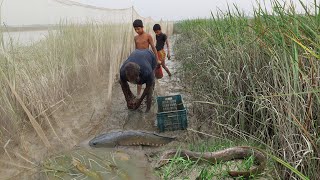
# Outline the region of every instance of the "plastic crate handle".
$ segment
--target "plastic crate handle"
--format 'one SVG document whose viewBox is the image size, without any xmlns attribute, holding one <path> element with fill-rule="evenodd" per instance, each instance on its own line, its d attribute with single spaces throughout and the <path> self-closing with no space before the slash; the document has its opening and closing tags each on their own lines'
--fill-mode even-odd
<svg viewBox="0 0 320 180">
<path fill-rule="evenodd" d="M 167 118 L 177 117 L 179 115 L 171 115 L 166 117 L 169 117 Z"/>
</svg>

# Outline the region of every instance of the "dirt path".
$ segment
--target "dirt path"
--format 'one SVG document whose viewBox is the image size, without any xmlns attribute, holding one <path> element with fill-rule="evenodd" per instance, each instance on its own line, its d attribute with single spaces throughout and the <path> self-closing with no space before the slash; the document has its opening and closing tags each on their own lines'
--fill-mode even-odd
<svg viewBox="0 0 320 180">
<path fill-rule="evenodd" d="M 61 103 L 58 107 L 57 111 L 51 115 L 50 121 L 53 125 L 54 131 L 48 126 L 48 122 L 44 121 L 43 123 L 46 127 L 46 132 L 52 146 L 49 150 L 45 148 L 35 133 L 29 127 L 30 131 L 23 138 L 21 147 L 16 147 L 15 143 L 9 143 L 6 148 L 9 149 L 4 157 L 1 158 L 0 165 L 0 179 L 30 179 L 30 174 L 34 174 L 33 178 L 41 179 L 37 172 L 39 171 L 39 166 L 44 159 L 52 154 L 69 150 L 78 145 L 87 145 L 88 140 L 101 133 L 116 130 L 135 130 L 158 131 L 155 125 L 157 108 L 155 100 L 150 113 L 144 113 L 145 109 L 145 105 L 135 111 L 128 110 L 119 84 L 115 83 L 113 86 L 111 102 L 107 102 L 106 98 L 108 86 L 107 78 L 99 81 L 90 82 L 88 86 L 70 98 L 65 104 Z M 164 77 L 156 82 L 155 97 L 160 96 L 178 94 L 182 93 L 179 76 L 177 70 L 179 64 L 174 59 L 174 52 L 171 48 L 172 60 L 167 60 L 167 65 L 173 75 L 170 79 L 164 70 Z M 136 147 L 127 147 L 126 150 L 133 152 L 139 152 L 142 158 L 146 154 L 160 149 Z M 176 136 L 183 138 L 185 132 L 179 131 L 167 132 L 164 134 Z M 174 36 L 170 38 L 171 44 L 173 48 L 176 37 Z M 136 92 L 136 87 L 131 84 L 131 88 L 134 93 Z M 146 164 L 148 163 L 145 157 Z"/>
</svg>

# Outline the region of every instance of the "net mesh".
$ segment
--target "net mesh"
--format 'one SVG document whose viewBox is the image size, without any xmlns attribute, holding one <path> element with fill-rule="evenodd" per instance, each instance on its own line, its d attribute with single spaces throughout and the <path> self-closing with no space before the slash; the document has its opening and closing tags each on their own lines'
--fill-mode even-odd
<svg viewBox="0 0 320 180">
<path fill-rule="evenodd" d="M 143 21 L 146 32 L 152 34 L 152 27 L 154 23 L 161 23 L 163 32 L 171 36 L 173 24 L 167 21 L 156 21 L 149 17 L 141 17 L 134 7 L 119 9 L 114 9 L 84 4 L 75 1 L 67 0 L 48 0 L 46 4 L 41 0 L 32 0 L 28 3 L 41 5 L 42 10 L 40 12 L 35 8 L 33 13 L 31 9 L 28 10 L 29 5 L 25 10 L 18 14 L 15 14 L 16 17 L 16 21 L 10 21 L 10 16 L 13 16 L 14 11 L 8 11 L 8 8 L 4 8 L 4 23 L 6 23 L 10 26 L 4 30 L 15 30 L 15 32 L 8 32 L 4 33 L 4 37 L 5 41 L 14 40 L 12 41 L 18 40 L 27 41 L 28 36 L 39 36 L 43 37 L 46 35 L 34 33 L 30 33 L 29 30 L 36 29 L 39 24 L 43 23 L 43 16 L 45 16 L 44 20 L 48 26 L 42 26 L 37 30 L 50 29 L 56 29 L 56 26 L 73 24 L 82 25 L 90 24 L 114 26 L 114 30 L 109 33 L 113 33 L 109 43 L 113 45 L 109 47 L 107 55 L 108 57 L 108 69 L 109 88 L 107 98 L 111 99 L 112 85 L 119 70 L 121 64 L 134 48 L 133 38 L 135 34 L 131 23 L 136 19 L 140 19 Z M 9 2 L 5 2 L 4 6 L 10 7 L 10 3 L 15 5 L 20 0 L 13 0 Z M 32 15 L 29 20 L 22 22 L 17 19 L 23 19 L 23 17 L 31 13 Z M 28 40 L 34 41 L 38 39 L 33 37 Z M 46 14 L 43 14 L 43 9 L 45 9 Z M 103 63 L 104 62 L 97 62 L 96 64 Z M 16 22 L 20 22 L 20 24 L 14 23 Z M 28 32 L 21 32 L 27 30 Z"/>
<path fill-rule="evenodd" d="M 112 96 L 112 88 L 118 76 L 119 70 L 122 63 L 134 49 L 134 38 L 135 34 L 132 24 L 133 20 L 140 19 L 144 22 L 145 32 L 153 34 L 152 29 L 153 23 L 161 23 L 163 32 L 171 36 L 173 23 L 165 21 L 156 21 L 149 17 L 141 17 L 133 7 L 122 9 L 111 9 L 92 6 L 68 0 L 31 0 L 27 2 L 35 6 L 23 6 L 24 1 L 16 0 L 4 1 L 1 11 L 2 21 L 6 25 L 2 33 L 3 37 L 1 45 L 0 62 L 0 121 L 4 129 L 9 129 L 10 133 L 1 132 L 0 144 L 4 145 L 11 137 L 18 143 L 25 143 L 20 135 L 24 133 L 20 128 L 31 119 L 24 114 L 30 114 L 39 124 L 49 117 L 62 102 L 80 87 L 87 86 L 94 87 L 104 81 L 107 85 L 107 94 L 102 97 L 110 101 Z M 31 32 L 32 29 L 46 31 L 45 35 L 41 34 L 41 38 L 31 44 L 25 45 L 15 44 L 15 36 L 24 36 L 26 31 L 30 34 L 39 34 Z M 42 140 L 56 135 L 49 132 L 41 133 L 41 127 L 33 124 L 27 127 L 33 127 Z M 22 5 L 14 9 L 8 8 L 10 3 Z M 10 45 L 6 46 L 3 42 L 7 35 Z M 36 6 L 39 4 L 44 8 L 39 10 Z M 16 98 L 21 98 L 21 102 L 17 103 Z M 23 19 L 28 15 L 29 19 Z M 21 108 L 23 104 L 27 108 Z M 13 21 L 12 16 L 17 21 Z"/>
<path fill-rule="evenodd" d="M 144 20 L 151 20 L 153 23 L 153 20 L 149 18 L 145 18 L 139 15 L 134 8 L 116 9 L 103 8 L 90 5 L 82 4 L 77 2 L 66 0 L 50 0 L 49 3 L 50 18 L 49 21 L 52 25 L 58 22 L 62 19 L 68 19 L 68 21 L 80 23 L 90 21 L 90 22 L 94 21 L 100 23 L 130 23 L 134 19 L 138 18 Z"/>
</svg>

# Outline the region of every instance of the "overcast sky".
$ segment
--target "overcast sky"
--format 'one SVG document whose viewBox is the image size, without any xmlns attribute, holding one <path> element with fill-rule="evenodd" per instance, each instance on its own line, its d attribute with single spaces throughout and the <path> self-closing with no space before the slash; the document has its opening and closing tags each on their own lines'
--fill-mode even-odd
<svg viewBox="0 0 320 180">
<path fill-rule="evenodd" d="M 115 8 L 122 8 L 134 6 L 134 7 L 140 15 L 146 17 L 150 16 L 156 20 L 162 19 L 169 20 L 178 20 L 183 19 L 203 17 L 207 17 L 210 15 L 210 11 L 216 11 L 217 8 L 226 9 L 227 1 L 221 0 L 114 0 L 111 4 L 109 0 L 77 0 L 80 2 L 94 5 L 99 6 Z M 251 0 L 241 0 L 240 6 L 247 11 L 250 11 L 252 6 Z M 240 0 L 227 0 L 231 4 Z"/>
<path fill-rule="evenodd" d="M 123 8 L 130 7 L 133 5 L 140 15 L 146 17 L 150 16 L 156 20 L 162 19 L 167 20 L 178 20 L 192 18 L 205 17 L 209 17 L 211 11 L 216 12 L 218 8 L 222 10 L 226 10 L 228 4 L 231 5 L 236 4 L 242 10 L 249 14 L 252 10 L 253 5 L 256 5 L 256 1 L 266 2 L 266 6 L 270 7 L 270 1 L 266 0 L 76 0 L 79 2 L 100 6 L 114 8 Z M 303 0 L 301 1 L 311 5 L 315 0 Z M 298 4 L 299 0 L 291 0 L 296 4 Z M 282 2 L 290 2 L 290 0 L 280 0 Z"/>
<path fill-rule="evenodd" d="M 218 8 L 224 11 L 227 9 L 227 4 L 231 5 L 234 3 L 242 10 L 249 14 L 252 12 L 252 6 L 256 4 L 255 1 L 263 1 L 261 0 L 72 0 L 74 1 L 100 7 L 120 9 L 123 8 L 128 8 L 133 6 L 141 16 L 146 17 L 152 16 L 151 17 L 156 20 L 177 20 L 195 18 L 199 18 L 210 17 L 210 11 L 216 13 Z M 48 21 L 48 2 L 53 1 L 66 1 L 64 0 L 0 0 L 4 2 L 1 9 L 2 22 L 6 22 L 8 24 L 39 24 Z M 301 0 L 311 5 L 315 0 Z M 270 1 L 266 0 L 267 4 L 267 7 L 270 7 Z M 292 0 L 295 4 L 300 0 Z M 279 0 L 289 2 L 290 0 Z"/>
</svg>

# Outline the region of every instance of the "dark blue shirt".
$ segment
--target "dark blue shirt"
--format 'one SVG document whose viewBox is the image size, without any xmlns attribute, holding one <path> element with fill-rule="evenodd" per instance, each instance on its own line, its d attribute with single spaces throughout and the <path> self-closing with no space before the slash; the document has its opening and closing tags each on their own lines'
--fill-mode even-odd
<svg viewBox="0 0 320 180">
<path fill-rule="evenodd" d="M 156 68 L 156 64 L 157 64 L 155 56 L 153 52 L 148 49 L 137 49 L 133 51 L 128 58 L 122 65 L 120 71 L 120 79 L 123 81 L 127 81 L 126 75 L 125 72 L 124 67 L 128 62 L 132 62 L 137 63 L 140 67 L 140 75 L 139 73 L 140 81 L 136 83 L 141 84 L 151 84 L 154 80 L 154 69 Z"/>
</svg>

